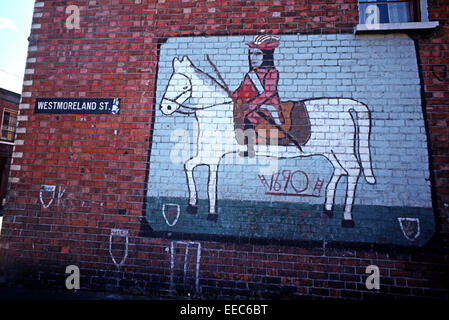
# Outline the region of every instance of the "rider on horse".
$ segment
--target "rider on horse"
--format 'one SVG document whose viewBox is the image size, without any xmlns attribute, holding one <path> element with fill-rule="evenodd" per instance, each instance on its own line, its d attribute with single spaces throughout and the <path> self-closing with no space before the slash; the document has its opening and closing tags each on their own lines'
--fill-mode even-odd
<svg viewBox="0 0 449 320">
<path fill-rule="evenodd" d="M 235 119 L 240 119 L 240 123 L 236 123 L 236 128 L 245 129 L 254 129 L 257 125 L 267 121 L 273 122 L 279 125 L 283 124 L 285 120 L 281 109 L 277 86 L 279 74 L 274 64 L 274 50 L 279 44 L 279 37 L 271 35 L 260 35 L 255 37 L 253 43 L 248 43 L 249 49 L 248 55 L 249 63 L 249 71 L 245 76 L 243 81 L 235 92 L 232 93 L 233 100 L 238 102 L 234 106 Z M 244 140 L 248 147 L 248 152 L 243 155 L 254 156 L 254 148 L 255 138 Z M 269 109 L 274 109 L 272 114 Z"/>
</svg>

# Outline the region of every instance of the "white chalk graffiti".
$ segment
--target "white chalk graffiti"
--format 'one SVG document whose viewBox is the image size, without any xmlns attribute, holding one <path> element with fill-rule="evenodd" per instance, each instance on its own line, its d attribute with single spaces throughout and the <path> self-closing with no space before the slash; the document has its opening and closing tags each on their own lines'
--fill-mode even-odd
<svg viewBox="0 0 449 320">
<path fill-rule="evenodd" d="M 185 246 L 185 253 L 183 269 L 183 281 L 185 285 L 187 278 L 189 250 L 190 245 L 196 246 L 196 252 L 195 275 L 195 286 L 196 292 L 199 292 L 199 274 L 201 254 L 201 242 L 183 241 L 172 241 L 170 249 L 170 267 L 171 271 L 170 280 L 170 286 L 173 291 L 174 287 L 174 280 L 175 258 L 175 247 L 178 245 Z"/>
<path fill-rule="evenodd" d="M 54 185 L 41 185 L 40 190 L 40 201 L 43 207 L 48 209 L 53 202 L 55 198 L 56 194 L 56 186 Z M 66 186 L 59 186 L 57 196 L 57 204 L 58 208 L 62 203 L 62 206 L 64 206 L 61 200 L 66 190 Z M 44 192 L 51 192 L 51 196 L 47 204 L 45 203 L 44 198 Z"/>
<path fill-rule="evenodd" d="M 116 229 L 111 229 L 110 233 L 109 242 L 109 252 L 113 262 L 117 268 L 120 268 L 124 263 L 125 262 L 128 255 L 129 238 L 129 234 L 128 230 Z M 125 237 L 125 250 L 124 255 L 120 263 L 117 263 L 112 253 L 112 240 L 113 236 Z"/>
<path fill-rule="evenodd" d="M 44 208 L 48 208 L 52 203 L 54 201 L 56 186 L 52 185 L 41 185 L 40 190 L 40 199 L 41 203 Z M 51 192 L 52 194 L 50 201 L 46 204 L 45 203 L 43 197 L 43 192 Z"/>
<path fill-rule="evenodd" d="M 59 189 L 57 197 L 58 197 L 57 201 L 57 205 L 60 206 L 61 204 L 61 199 L 65 192 L 66 188 L 65 186 L 64 188 L 61 192 L 62 186 L 59 186 Z M 64 206 L 63 203 L 62 205 Z"/>
</svg>

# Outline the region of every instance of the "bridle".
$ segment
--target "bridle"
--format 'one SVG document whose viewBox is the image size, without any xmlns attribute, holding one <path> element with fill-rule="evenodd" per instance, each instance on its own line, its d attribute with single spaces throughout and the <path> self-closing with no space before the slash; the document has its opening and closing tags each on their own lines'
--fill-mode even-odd
<svg viewBox="0 0 449 320">
<path fill-rule="evenodd" d="M 190 97 L 191 96 L 193 87 L 192 84 L 191 79 L 186 75 L 182 73 L 177 73 L 187 78 L 189 82 L 189 86 L 190 88 L 182 92 L 174 98 L 173 99 L 167 98 L 164 96 L 162 99 L 163 102 L 165 100 L 174 103 L 178 106 L 178 109 L 174 112 L 184 114 L 192 114 L 196 112 L 198 110 L 202 110 L 211 108 L 218 105 L 229 104 L 233 103 L 233 101 L 232 100 L 225 102 L 213 104 L 200 109 L 188 106 L 178 101 L 179 100 L 184 97 L 185 94 L 190 93 Z M 179 108 L 183 108 L 191 111 L 180 111 Z M 212 78 L 215 82 L 219 84 L 216 80 Z M 186 100 L 185 98 L 184 101 Z"/>
<path fill-rule="evenodd" d="M 164 98 L 163 96 L 162 101 L 166 100 L 167 101 L 174 103 L 179 106 L 178 107 L 178 108 L 181 107 L 189 109 L 193 109 L 192 108 L 187 106 L 177 100 L 182 99 L 185 94 L 190 93 L 190 97 L 192 93 L 192 88 L 193 88 L 191 80 L 187 75 L 180 73 L 179 74 L 185 77 L 189 82 L 189 89 L 185 90 L 175 97 L 174 99 L 166 98 L 164 94 Z M 184 101 L 188 99 L 189 98 L 185 99 L 184 100 Z M 178 109 L 177 111 L 174 112 L 178 112 Z M 182 113 L 184 112 L 179 112 Z"/>
</svg>

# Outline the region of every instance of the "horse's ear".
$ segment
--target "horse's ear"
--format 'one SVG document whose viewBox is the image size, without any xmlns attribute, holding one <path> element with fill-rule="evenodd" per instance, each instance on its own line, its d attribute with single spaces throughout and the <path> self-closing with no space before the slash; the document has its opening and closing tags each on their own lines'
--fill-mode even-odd
<svg viewBox="0 0 449 320">
<path fill-rule="evenodd" d="M 173 67 L 176 68 L 180 63 L 181 65 L 181 63 L 179 59 L 175 57 L 173 60 Z"/>
<path fill-rule="evenodd" d="M 187 63 L 191 65 L 192 63 L 190 59 L 186 56 L 183 56 L 182 61 L 182 63 Z"/>
</svg>

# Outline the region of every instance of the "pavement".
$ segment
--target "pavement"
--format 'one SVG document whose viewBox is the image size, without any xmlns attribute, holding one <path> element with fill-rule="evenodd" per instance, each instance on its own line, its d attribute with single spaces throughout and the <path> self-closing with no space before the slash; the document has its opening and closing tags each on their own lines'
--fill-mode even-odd
<svg viewBox="0 0 449 320">
<path fill-rule="evenodd" d="M 124 294 L 98 291 L 74 290 L 66 290 L 36 289 L 27 289 L 20 287 L 12 287 L 0 286 L 0 301 L 29 300 L 160 300 L 160 297 L 145 296 Z"/>
</svg>

